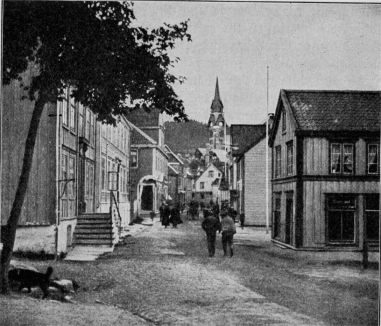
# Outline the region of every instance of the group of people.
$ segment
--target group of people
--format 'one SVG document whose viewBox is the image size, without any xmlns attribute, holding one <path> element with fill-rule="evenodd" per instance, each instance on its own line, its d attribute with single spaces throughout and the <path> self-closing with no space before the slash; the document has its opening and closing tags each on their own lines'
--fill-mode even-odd
<svg viewBox="0 0 381 326">
<path fill-rule="evenodd" d="M 173 228 L 177 228 L 177 225 L 182 223 L 182 221 L 180 215 L 180 207 L 179 203 L 175 203 L 175 204 L 171 201 L 163 201 L 159 211 L 160 211 L 160 219 L 162 224 L 166 229 L 171 223 L 173 227 Z"/>
<path fill-rule="evenodd" d="M 210 210 L 204 210 L 204 219 L 201 225 L 203 230 L 206 232 L 209 257 L 213 257 L 215 254 L 215 250 L 216 236 L 217 230 L 220 234 L 222 231 L 222 245 L 224 253 L 224 256 L 227 256 L 229 250 L 231 258 L 233 255 L 233 237 L 236 232 L 235 222 L 231 216 L 229 216 L 227 209 L 223 209 L 220 214 L 221 218 L 221 222 L 217 213 Z"/>
</svg>

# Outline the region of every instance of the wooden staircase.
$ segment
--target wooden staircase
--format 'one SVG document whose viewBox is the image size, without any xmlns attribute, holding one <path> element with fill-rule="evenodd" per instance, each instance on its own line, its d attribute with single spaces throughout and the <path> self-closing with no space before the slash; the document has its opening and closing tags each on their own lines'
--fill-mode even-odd
<svg viewBox="0 0 381 326">
<path fill-rule="evenodd" d="M 108 246 L 112 247 L 114 245 L 116 237 L 111 218 L 110 213 L 91 213 L 87 214 L 83 214 L 78 216 L 77 220 L 77 224 L 74 233 L 74 244 L 84 246 Z"/>
</svg>

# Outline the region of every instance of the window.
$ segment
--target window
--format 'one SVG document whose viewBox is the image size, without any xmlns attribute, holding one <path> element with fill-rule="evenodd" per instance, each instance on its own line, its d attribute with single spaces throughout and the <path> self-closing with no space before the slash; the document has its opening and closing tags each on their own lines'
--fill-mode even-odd
<svg viewBox="0 0 381 326">
<path fill-rule="evenodd" d="M 91 111 L 90 112 L 90 133 L 89 140 L 91 145 L 94 145 L 94 139 L 95 141 L 94 137 L 95 139 L 94 134 L 95 129 L 94 126 L 94 122 L 95 118 Z"/>
<path fill-rule="evenodd" d="M 328 241 L 333 242 L 343 242 L 354 243 L 355 239 L 355 219 L 356 201 L 354 196 L 350 195 L 330 195 L 327 202 L 328 206 Z"/>
<path fill-rule="evenodd" d="M 205 183 L 204 182 L 200 182 L 200 189 L 205 189 Z"/>
<path fill-rule="evenodd" d="M 287 143 L 287 175 L 292 175 L 293 173 L 293 142 L 291 141 Z"/>
<path fill-rule="evenodd" d="M 368 148 L 367 163 L 367 173 L 370 174 L 378 174 L 379 172 L 379 145 L 377 144 L 368 144 Z"/>
<path fill-rule="evenodd" d="M 286 132 L 286 112 L 284 108 L 282 111 L 282 131 L 283 133 Z"/>
<path fill-rule="evenodd" d="M 280 230 L 281 214 L 281 193 L 274 193 L 274 203 L 273 216 L 274 222 L 273 220 L 274 230 L 273 228 L 274 234 L 274 238 L 279 238 L 280 234 Z"/>
<path fill-rule="evenodd" d="M 90 128 L 91 124 L 90 119 L 90 110 L 88 109 L 86 109 L 86 120 L 85 125 L 86 123 L 85 128 L 85 138 L 88 140 L 90 140 Z"/>
<path fill-rule="evenodd" d="M 76 130 L 75 122 L 76 114 L 76 109 L 74 105 L 74 103 L 70 105 L 70 128 L 73 132 L 74 131 Z M 72 102 L 71 100 L 70 103 Z"/>
<path fill-rule="evenodd" d="M 68 98 L 67 88 L 64 92 L 64 98 L 62 102 L 62 109 L 63 107 L 62 116 L 62 121 L 65 126 L 69 126 L 69 118 L 70 114 L 69 107 Z"/>
<path fill-rule="evenodd" d="M 276 178 L 281 176 L 281 147 L 280 145 L 275 148 L 275 176 Z"/>
<path fill-rule="evenodd" d="M 66 217 L 75 216 L 76 208 L 76 200 L 75 175 L 75 168 L 76 164 L 75 155 L 71 154 L 67 150 L 63 149 L 61 159 L 61 168 L 60 189 L 61 203 L 60 212 L 62 217 Z"/>
<path fill-rule="evenodd" d="M 366 225 L 367 239 L 371 241 L 379 241 L 379 194 L 372 194 L 370 195 L 366 195 L 365 198 L 365 207 Z"/>
<path fill-rule="evenodd" d="M 213 178 L 214 176 L 214 171 L 208 171 L 208 177 L 209 177 Z"/>
<path fill-rule="evenodd" d="M 345 143 L 341 144 L 342 143 L 331 143 L 331 173 L 338 174 L 353 174 L 354 168 L 354 144 Z"/>
<path fill-rule="evenodd" d="M 80 137 L 84 136 L 83 132 L 84 120 L 84 109 L 82 105 L 80 104 L 79 103 L 78 110 L 79 117 L 78 126 L 78 133 Z"/>
<path fill-rule="evenodd" d="M 103 157 L 101 159 L 101 188 L 102 190 L 106 190 L 106 159 L 107 158 Z"/>
<path fill-rule="evenodd" d="M 130 164 L 131 168 L 137 168 L 138 166 L 138 153 L 137 149 L 132 149 L 131 152 Z"/>
</svg>

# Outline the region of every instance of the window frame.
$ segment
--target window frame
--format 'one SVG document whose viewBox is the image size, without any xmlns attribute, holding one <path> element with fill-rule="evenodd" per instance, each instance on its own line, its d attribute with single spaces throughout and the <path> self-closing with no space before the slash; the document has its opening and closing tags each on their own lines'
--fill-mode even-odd
<svg viewBox="0 0 381 326">
<path fill-rule="evenodd" d="M 380 172 L 380 144 L 375 142 L 367 142 L 366 147 L 367 150 L 366 155 L 366 174 L 371 175 L 378 175 Z M 369 171 L 370 164 L 374 164 L 375 163 L 370 163 L 370 152 L 369 147 L 372 146 L 376 146 L 377 150 L 376 157 L 377 160 L 376 165 L 376 172 L 373 173 Z"/>
<path fill-rule="evenodd" d="M 204 190 L 205 188 L 205 182 L 200 182 L 200 190 Z"/>
<path fill-rule="evenodd" d="M 292 140 L 286 143 L 286 167 L 287 165 L 286 171 L 288 176 L 291 175 L 293 175 L 294 171 L 294 153 L 293 142 Z M 291 151 L 291 155 L 289 155 L 290 153 Z"/>
<path fill-rule="evenodd" d="M 287 131 L 286 117 L 287 115 L 285 108 L 283 108 L 281 116 L 282 120 L 282 134 L 286 133 Z"/>
<path fill-rule="evenodd" d="M 130 167 L 134 169 L 137 169 L 138 167 L 139 157 L 138 153 L 138 149 L 131 149 L 130 152 Z M 136 160 L 132 159 L 135 157 L 136 157 Z"/>
<path fill-rule="evenodd" d="M 282 174 L 282 147 L 281 145 L 277 145 L 275 148 L 275 160 L 274 158 L 275 163 L 274 174 L 274 178 L 280 178 Z"/>
<path fill-rule="evenodd" d="M 330 148 L 329 159 L 329 173 L 333 175 L 354 175 L 355 173 L 355 159 L 356 147 L 354 142 L 348 141 L 332 141 L 331 140 L 329 150 Z M 346 172 L 344 171 L 345 165 L 344 159 L 345 155 L 345 146 L 351 146 L 352 150 L 351 152 L 352 160 L 352 171 L 350 172 Z M 333 156 L 335 154 L 339 154 L 339 166 L 340 170 L 338 172 L 334 172 L 333 169 L 333 161 L 334 163 Z M 339 153 L 335 152 L 334 153 L 333 146 L 339 146 Z"/>
</svg>

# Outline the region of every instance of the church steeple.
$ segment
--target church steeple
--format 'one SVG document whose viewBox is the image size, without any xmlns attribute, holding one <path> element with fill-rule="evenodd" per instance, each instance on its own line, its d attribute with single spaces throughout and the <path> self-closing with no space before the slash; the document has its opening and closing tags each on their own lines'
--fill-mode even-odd
<svg viewBox="0 0 381 326">
<path fill-rule="evenodd" d="M 216 79 L 215 96 L 212 102 L 211 109 L 211 111 L 212 113 L 217 112 L 223 112 L 223 104 L 220 98 L 219 87 L 218 80 L 218 76 Z"/>
</svg>

